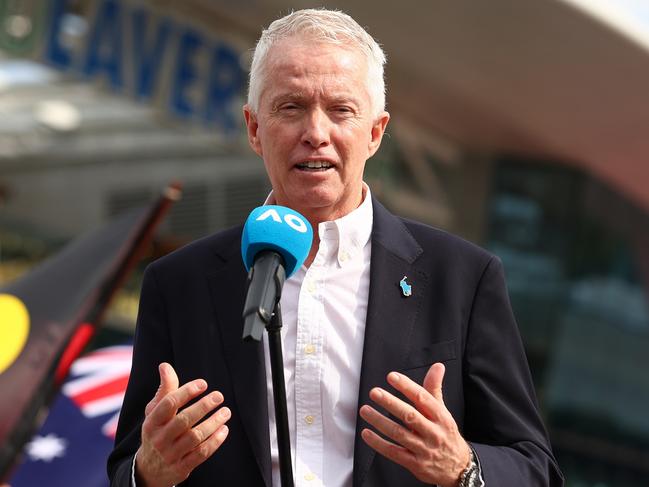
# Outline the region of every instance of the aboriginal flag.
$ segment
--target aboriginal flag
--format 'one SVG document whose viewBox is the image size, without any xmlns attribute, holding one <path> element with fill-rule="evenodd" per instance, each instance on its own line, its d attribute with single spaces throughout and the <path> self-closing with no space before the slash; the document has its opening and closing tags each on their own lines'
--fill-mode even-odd
<svg viewBox="0 0 649 487">
<path fill-rule="evenodd" d="M 111 298 L 136 264 L 151 238 L 155 228 L 171 205 L 180 195 L 179 186 L 173 185 L 166 189 L 160 199 L 149 207 L 131 211 L 71 243 L 54 256 L 23 277 L 0 290 L 0 401 L 0 480 L 6 479 L 24 445 L 30 438 L 55 394 L 65 378 L 74 359 L 79 355 L 94 333 Z"/>
</svg>

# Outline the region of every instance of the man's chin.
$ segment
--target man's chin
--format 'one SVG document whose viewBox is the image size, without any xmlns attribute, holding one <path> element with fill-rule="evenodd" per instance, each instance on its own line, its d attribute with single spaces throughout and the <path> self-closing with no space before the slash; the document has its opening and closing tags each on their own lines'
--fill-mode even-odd
<svg viewBox="0 0 649 487">
<path fill-rule="evenodd" d="M 324 215 L 334 212 L 337 205 L 337 199 L 328 195 L 317 192 L 310 192 L 300 195 L 293 195 L 287 200 L 285 205 L 307 216 L 311 215 L 315 216 L 316 215 L 320 218 Z"/>
</svg>

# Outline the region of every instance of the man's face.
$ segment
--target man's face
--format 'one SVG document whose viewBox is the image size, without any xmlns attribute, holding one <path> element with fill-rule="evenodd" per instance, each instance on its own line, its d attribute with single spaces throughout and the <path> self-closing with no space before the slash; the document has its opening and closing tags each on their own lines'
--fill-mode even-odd
<svg viewBox="0 0 649 487">
<path fill-rule="evenodd" d="M 274 191 L 277 204 L 294 208 L 313 221 L 332 220 L 353 211 L 362 200 L 362 176 L 366 160 L 376 152 L 389 119 L 388 113 L 373 114 L 367 86 L 367 63 L 361 54 L 336 46 L 290 38 L 277 43 L 269 53 L 265 79 L 257 113 L 252 113 L 248 106 L 244 107 L 250 145 L 263 159 Z"/>
</svg>

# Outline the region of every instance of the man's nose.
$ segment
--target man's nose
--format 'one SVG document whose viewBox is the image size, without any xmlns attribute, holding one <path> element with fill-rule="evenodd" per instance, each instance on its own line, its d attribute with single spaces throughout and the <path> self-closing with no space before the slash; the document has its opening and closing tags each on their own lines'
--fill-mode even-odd
<svg viewBox="0 0 649 487">
<path fill-rule="evenodd" d="M 329 144 L 330 121 L 326 113 L 319 109 L 315 109 L 308 112 L 305 117 L 302 138 L 302 142 L 310 145 L 314 148 L 318 148 Z"/>
</svg>

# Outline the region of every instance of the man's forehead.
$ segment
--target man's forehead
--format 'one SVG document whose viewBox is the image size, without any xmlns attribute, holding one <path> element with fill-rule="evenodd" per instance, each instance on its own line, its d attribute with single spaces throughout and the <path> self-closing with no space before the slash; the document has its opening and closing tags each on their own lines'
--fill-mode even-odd
<svg viewBox="0 0 649 487">
<path fill-rule="evenodd" d="M 285 71 L 279 70 L 275 73 L 281 73 L 281 76 L 271 76 L 267 81 L 263 97 L 273 104 L 280 103 L 284 101 L 303 101 L 314 97 L 325 99 L 331 102 L 336 101 L 351 101 L 358 104 L 364 96 L 368 96 L 365 84 L 360 81 L 351 83 L 343 76 L 332 75 L 319 77 L 314 80 L 309 79 L 307 74 L 307 81 L 301 76 Z"/>
<path fill-rule="evenodd" d="M 299 37 L 291 37 L 279 41 L 271 47 L 268 53 L 267 64 L 271 69 L 279 67 L 300 70 L 309 70 L 312 66 L 309 62 L 310 59 L 320 58 L 323 56 L 334 56 L 342 66 L 362 70 L 366 63 L 366 61 L 359 51 L 351 46 Z"/>
<path fill-rule="evenodd" d="M 361 104 L 361 98 L 370 97 L 366 87 L 367 69 L 367 62 L 360 52 L 354 50 L 348 46 L 313 40 L 291 37 L 278 42 L 272 46 L 268 54 L 264 76 L 264 85 L 260 97 L 274 105 L 282 100 L 304 98 L 317 94 L 331 100 L 351 100 Z M 363 91 L 363 96 L 359 91 Z"/>
</svg>

